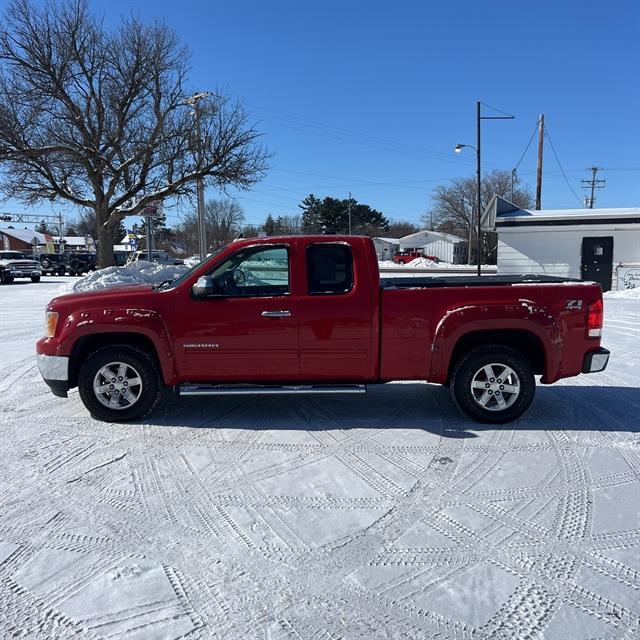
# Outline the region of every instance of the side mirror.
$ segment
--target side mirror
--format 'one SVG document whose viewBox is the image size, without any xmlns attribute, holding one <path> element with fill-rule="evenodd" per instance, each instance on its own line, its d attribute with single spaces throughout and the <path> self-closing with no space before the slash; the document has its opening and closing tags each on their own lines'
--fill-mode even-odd
<svg viewBox="0 0 640 640">
<path fill-rule="evenodd" d="M 203 298 L 215 294 L 216 290 L 211 276 L 200 276 L 192 288 L 192 292 L 195 298 Z"/>
</svg>

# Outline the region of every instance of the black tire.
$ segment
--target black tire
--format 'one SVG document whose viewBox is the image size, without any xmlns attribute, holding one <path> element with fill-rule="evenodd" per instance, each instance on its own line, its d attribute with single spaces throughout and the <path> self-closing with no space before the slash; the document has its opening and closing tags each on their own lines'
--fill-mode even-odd
<svg viewBox="0 0 640 640">
<path fill-rule="evenodd" d="M 99 349 L 90 355 L 81 366 L 78 379 L 78 387 L 81 400 L 93 417 L 108 422 L 126 422 L 142 418 L 150 412 L 157 404 L 160 398 L 162 385 L 158 371 L 152 358 L 146 351 L 126 345 L 115 345 Z M 135 374 L 141 381 L 139 385 L 135 384 L 128 388 L 135 394 L 139 392 L 137 400 L 128 407 L 120 408 L 110 408 L 101 402 L 94 391 L 94 381 L 102 368 L 112 363 L 123 363 L 127 365 L 127 371 Z M 102 398 L 107 400 L 106 395 L 113 398 L 110 391 L 105 391 Z M 121 396 L 116 402 L 120 402 L 125 396 Z"/>
<path fill-rule="evenodd" d="M 59 276 L 64 276 L 66 272 L 65 268 L 64 267 L 60 267 L 57 272 Z"/>
<path fill-rule="evenodd" d="M 41 260 L 41 265 L 43 269 L 48 270 L 52 267 L 52 263 L 49 259 L 45 258 Z"/>
<path fill-rule="evenodd" d="M 462 411 L 478 422 L 496 424 L 509 422 L 521 416 L 531 406 L 535 393 L 535 379 L 532 367 L 528 360 L 515 350 L 499 345 L 488 345 L 474 350 L 465 355 L 455 366 L 454 371 L 450 379 L 450 391 L 455 402 Z M 487 371 L 492 371 L 495 377 L 489 377 Z M 507 389 L 517 389 L 517 393 L 508 392 Z M 498 377 L 506 373 L 507 377 L 503 379 Z M 500 403 L 504 404 L 504 408 L 500 408 Z M 477 385 L 472 390 L 472 384 Z"/>
<path fill-rule="evenodd" d="M 41 279 L 41 276 L 32 276 L 31 278 L 31 282 L 34 283 L 39 283 Z"/>
<path fill-rule="evenodd" d="M 7 282 L 7 275 L 4 269 L 0 269 L 0 284 L 6 284 Z"/>
<path fill-rule="evenodd" d="M 7 274 L 5 274 L 4 281 L 5 284 L 9 284 L 13 282 L 14 280 L 13 276 L 11 276 Z"/>
</svg>

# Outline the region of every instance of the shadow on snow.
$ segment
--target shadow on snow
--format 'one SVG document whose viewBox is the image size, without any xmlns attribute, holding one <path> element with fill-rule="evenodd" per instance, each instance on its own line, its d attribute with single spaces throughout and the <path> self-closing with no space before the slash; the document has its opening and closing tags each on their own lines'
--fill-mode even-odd
<svg viewBox="0 0 640 640">
<path fill-rule="evenodd" d="M 448 390 L 440 386 L 414 383 L 371 386 L 366 395 L 344 396 L 229 396 L 178 398 L 167 398 L 142 424 L 169 427 L 210 428 L 261 430 L 292 430 L 319 431 L 356 428 L 379 429 L 419 429 L 450 438 L 474 438 L 478 431 L 499 429 L 639 432 L 640 428 L 640 389 L 633 387 L 615 387 L 574 385 L 538 386 L 533 404 L 523 417 L 505 425 L 488 425 L 474 422 L 459 411 L 450 398 Z"/>
</svg>

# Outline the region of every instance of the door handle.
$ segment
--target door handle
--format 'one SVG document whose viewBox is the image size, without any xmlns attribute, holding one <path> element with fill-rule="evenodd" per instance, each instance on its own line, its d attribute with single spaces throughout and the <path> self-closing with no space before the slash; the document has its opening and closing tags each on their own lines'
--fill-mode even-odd
<svg viewBox="0 0 640 640">
<path fill-rule="evenodd" d="M 262 317 L 271 317 L 276 318 L 287 317 L 291 317 L 292 313 L 288 310 L 275 310 L 273 311 L 262 311 Z"/>
</svg>

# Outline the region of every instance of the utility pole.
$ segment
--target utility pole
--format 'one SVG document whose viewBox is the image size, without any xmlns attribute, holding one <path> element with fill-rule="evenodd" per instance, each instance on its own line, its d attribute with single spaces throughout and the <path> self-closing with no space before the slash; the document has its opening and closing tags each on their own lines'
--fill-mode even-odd
<svg viewBox="0 0 640 640">
<path fill-rule="evenodd" d="M 198 225 L 199 245 L 200 260 L 204 260 L 207 255 L 207 247 L 205 213 L 204 192 L 204 183 L 202 178 L 198 178 L 196 182 L 197 198 Z M 187 99 L 187 104 L 193 105 L 195 118 L 195 125 L 197 140 L 197 160 L 199 166 L 202 161 L 202 148 L 199 101 L 203 98 L 210 96 L 211 92 L 200 92 Z"/>
<path fill-rule="evenodd" d="M 590 190 L 590 196 L 585 197 L 585 204 L 588 208 L 593 209 L 595 201 L 595 189 L 600 189 L 606 186 L 606 179 L 597 179 L 597 172 L 602 168 L 595 166 L 588 168 L 592 173 L 592 178 L 589 180 L 582 180 L 582 188 Z"/>
<path fill-rule="evenodd" d="M 58 216 L 58 220 L 59 242 L 59 252 L 60 254 L 64 253 L 63 240 L 63 218 L 61 213 L 59 213 Z M 55 253 L 55 248 L 54 251 Z"/>
<path fill-rule="evenodd" d="M 537 170 L 536 196 L 535 207 L 536 210 L 541 210 L 542 178 L 543 152 L 544 130 L 544 114 L 541 114 L 539 118 L 539 134 L 538 147 Z"/>
<path fill-rule="evenodd" d="M 349 192 L 348 197 L 348 234 L 351 235 L 352 233 L 352 228 L 351 207 L 351 192 Z"/>
</svg>

